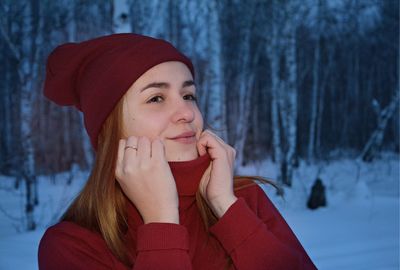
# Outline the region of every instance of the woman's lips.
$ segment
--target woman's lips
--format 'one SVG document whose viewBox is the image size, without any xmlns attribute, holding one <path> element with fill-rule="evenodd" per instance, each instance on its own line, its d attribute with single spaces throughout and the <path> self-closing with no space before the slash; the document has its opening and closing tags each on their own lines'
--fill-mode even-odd
<svg viewBox="0 0 400 270">
<path fill-rule="evenodd" d="M 185 144 L 191 144 L 196 142 L 196 133 L 191 131 L 189 132 L 185 132 L 175 137 L 171 138 L 170 139 L 176 142 L 182 143 Z"/>
</svg>

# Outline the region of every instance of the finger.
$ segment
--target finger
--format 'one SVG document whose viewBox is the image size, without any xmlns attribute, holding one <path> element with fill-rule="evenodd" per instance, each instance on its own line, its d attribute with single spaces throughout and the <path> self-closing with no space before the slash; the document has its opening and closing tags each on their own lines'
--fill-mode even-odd
<svg viewBox="0 0 400 270">
<path fill-rule="evenodd" d="M 218 141 L 225 150 L 230 161 L 231 162 L 235 160 L 236 155 L 236 151 L 232 146 L 228 144 L 221 138 L 216 134 L 210 130 L 208 130 L 208 129 L 204 131 L 208 134 L 209 134 Z"/>
<path fill-rule="evenodd" d="M 126 144 L 126 140 L 124 139 L 120 139 L 119 141 L 117 157 L 116 166 L 115 172 L 116 176 L 121 174 L 120 173 L 122 168 L 123 162 L 124 152 L 124 148 Z"/>
<path fill-rule="evenodd" d="M 151 143 L 148 137 L 139 137 L 138 141 L 138 145 L 137 148 L 138 148 L 137 152 L 137 156 L 140 157 L 141 160 L 148 160 L 150 159 L 151 151 Z"/>
<path fill-rule="evenodd" d="M 236 150 L 232 147 L 230 147 L 230 151 L 231 149 L 230 153 L 231 153 L 230 157 L 230 161 L 233 163 L 236 157 Z"/>
<path fill-rule="evenodd" d="M 123 166 L 125 166 L 131 164 L 132 164 L 133 160 L 136 159 L 137 153 L 137 149 L 134 149 L 138 147 L 137 142 L 138 138 L 134 136 L 130 136 L 126 141 L 126 146 L 125 144 L 124 151 Z"/>
<path fill-rule="evenodd" d="M 128 137 L 126 141 L 125 152 L 131 152 L 135 151 L 135 152 L 137 151 L 133 148 L 137 148 L 138 146 L 138 138 L 134 136 L 129 136 L 131 137 Z"/>
<path fill-rule="evenodd" d="M 220 137 L 215 133 L 208 129 L 203 132 L 209 133 L 212 136 L 219 142 L 223 145 L 225 146 L 229 146 L 229 144 L 228 144 Z"/>
<path fill-rule="evenodd" d="M 224 144 L 217 140 L 217 138 L 209 132 L 205 131 L 206 132 L 203 132 L 198 141 L 198 151 L 204 153 L 204 151 L 208 152 L 207 151 L 220 148 L 220 149 L 224 149 Z"/>
<path fill-rule="evenodd" d="M 152 141 L 151 150 L 151 155 L 152 159 L 165 160 L 165 148 L 164 144 L 161 139 L 157 138 Z"/>
<path fill-rule="evenodd" d="M 198 140 L 196 144 L 199 155 L 202 156 L 206 154 L 207 153 L 208 143 L 207 145 L 207 140 L 203 134 L 202 134 Z"/>
</svg>

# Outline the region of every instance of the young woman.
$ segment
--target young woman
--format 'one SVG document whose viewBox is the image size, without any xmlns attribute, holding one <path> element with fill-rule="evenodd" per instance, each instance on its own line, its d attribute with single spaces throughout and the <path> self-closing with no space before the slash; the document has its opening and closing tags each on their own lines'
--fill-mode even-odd
<svg viewBox="0 0 400 270">
<path fill-rule="evenodd" d="M 191 61 L 165 41 L 133 34 L 115 34 L 79 43 L 69 43 L 56 48 L 48 58 L 44 93 L 49 99 L 61 105 L 73 105 L 83 112 L 87 132 L 96 151 L 96 161 L 86 185 L 70 206 L 59 223 L 49 228 L 41 240 L 39 251 L 39 268 L 43 270 L 52 269 L 183 269 L 236 269 L 241 270 L 274 269 L 316 269 L 303 248 L 284 220 L 262 190 L 251 179 L 235 178 L 232 173 L 236 151 L 211 131 L 203 129 L 203 119 L 196 102 L 196 87 L 194 81 L 194 71 Z"/>
</svg>

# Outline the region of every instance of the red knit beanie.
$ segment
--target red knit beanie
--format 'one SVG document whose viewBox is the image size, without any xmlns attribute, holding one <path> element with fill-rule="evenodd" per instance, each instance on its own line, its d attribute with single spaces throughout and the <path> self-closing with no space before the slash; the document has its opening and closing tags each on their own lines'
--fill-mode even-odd
<svg viewBox="0 0 400 270">
<path fill-rule="evenodd" d="M 60 105 L 73 105 L 83 112 L 85 126 L 93 147 L 97 150 L 97 140 L 103 124 L 106 119 L 118 102 L 136 80 L 149 69 L 161 63 L 169 61 L 178 61 L 184 63 L 194 76 L 194 69 L 190 60 L 169 43 L 163 40 L 153 38 L 135 34 L 114 34 L 78 43 L 67 43 L 57 47 L 48 57 L 44 93 L 47 98 Z"/>
</svg>

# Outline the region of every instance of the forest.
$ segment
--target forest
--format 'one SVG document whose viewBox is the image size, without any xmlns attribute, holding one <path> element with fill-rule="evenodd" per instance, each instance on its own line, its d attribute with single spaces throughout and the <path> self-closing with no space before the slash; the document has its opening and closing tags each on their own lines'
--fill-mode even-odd
<svg viewBox="0 0 400 270">
<path fill-rule="evenodd" d="M 293 171 L 301 159 L 309 163 L 347 157 L 369 162 L 378 157 L 384 151 L 399 153 L 399 2 L 395 0 L 196 0 L 126 0 L 125 10 L 117 12 L 114 1 L 86 0 L 21 0 L 17 1 L 1 0 L 0 5 L 0 113 L 0 174 L 15 177 L 17 187 L 22 181 L 26 186 L 27 199 L 26 212 L 30 213 L 38 202 L 36 182 L 37 175 L 51 175 L 76 168 L 88 170 L 93 161 L 93 152 L 83 126 L 81 116 L 75 108 L 59 107 L 45 99 L 42 93 L 47 55 L 59 44 L 78 41 L 126 30 L 168 40 L 192 59 L 196 69 L 196 84 L 199 91 L 199 106 L 208 125 L 237 150 L 237 164 L 241 165 L 269 158 L 280 166 L 280 173 L 276 182 L 291 187 Z"/>
</svg>

